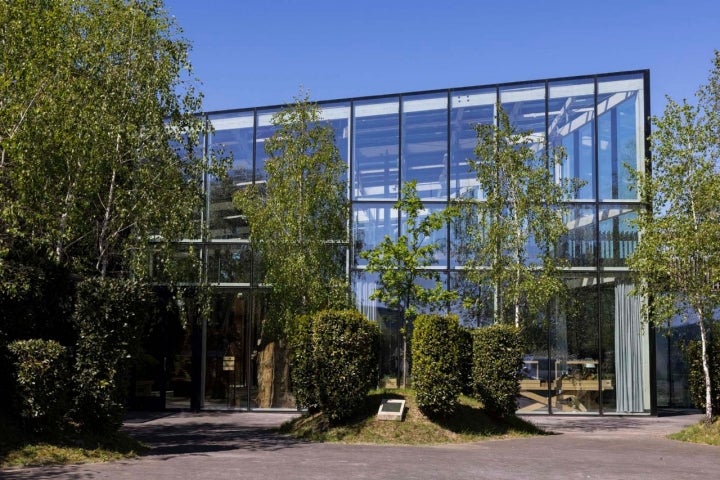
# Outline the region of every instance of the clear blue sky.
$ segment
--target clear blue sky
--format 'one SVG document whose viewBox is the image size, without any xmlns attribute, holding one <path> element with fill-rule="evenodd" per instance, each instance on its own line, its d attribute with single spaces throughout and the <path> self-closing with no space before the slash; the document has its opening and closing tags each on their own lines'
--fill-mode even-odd
<svg viewBox="0 0 720 480">
<path fill-rule="evenodd" d="M 666 94 L 677 100 L 692 98 L 698 86 L 706 81 L 714 49 L 720 49 L 720 0 L 557 0 L 551 1 L 415 0 L 166 0 L 166 6 L 193 45 L 191 60 L 205 95 L 204 109 L 208 111 L 281 104 L 290 101 L 302 87 L 309 90 L 313 101 L 420 90 L 425 90 L 649 68 L 651 73 L 652 114 L 661 114 Z"/>
</svg>

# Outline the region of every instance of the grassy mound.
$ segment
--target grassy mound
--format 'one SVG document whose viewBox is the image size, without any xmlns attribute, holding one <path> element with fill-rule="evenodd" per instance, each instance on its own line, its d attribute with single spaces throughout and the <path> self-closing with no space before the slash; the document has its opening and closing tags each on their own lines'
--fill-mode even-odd
<svg viewBox="0 0 720 480">
<path fill-rule="evenodd" d="M 69 427 L 52 434 L 34 435 L 23 430 L 10 422 L 0 419 L 0 468 L 27 466 L 51 465 L 102 462 L 133 457 L 148 449 L 141 443 L 122 432 L 118 432 L 112 435 L 99 437 L 81 433 Z"/>
<path fill-rule="evenodd" d="M 706 425 L 702 422 L 688 427 L 679 432 L 668 435 L 668 438 L 688 442 L 720 446 L 720 421 L 716 418 L 711 425 Z"/>
<path fill-rule="evenodd" d="M 518 418 L 498 419 L 488 416 L 478 402 L 466 397 L 461 397 L 458 410 L 452 417 L 444 419 L 431 419 L 422 414 L 417 407 L 413 390 L 398 390 L 376 391 L 368 395 L 365 411 L 355 419 L 332 426 L 322 414 L 299 417 L 281 426 L 281 432 L 295 437 L 314 441 L 352 443 L 422 445 L 472 442 L 492 438 L 507 438 L 543 434 L 544 432 L 532 424 Z M 390 398 L 406 400 L 406 414 L 403 422 L 377 420 L 376 415 L 382 400 Z"/>
</svg>

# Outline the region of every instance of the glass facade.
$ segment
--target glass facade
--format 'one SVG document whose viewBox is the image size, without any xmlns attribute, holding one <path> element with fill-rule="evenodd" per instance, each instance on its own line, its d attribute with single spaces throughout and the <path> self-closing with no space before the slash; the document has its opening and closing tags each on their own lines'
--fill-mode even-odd
<svg viewBox="0 0 720 480">
<path fill-rule="evenodd" d="M 648 70 L 363 98 L 320 103 L 324 120 L 332 126 L 340 153 L 347 162 L 348 195 L 351 202 L 348 274 L 358 309 L 381 325 L 384 335 L 383 374 L 393 377 L 399 369 L 399 315 L 369 297 L 377 286 L 377 277 L 366 273 L 360 253 L 377 245 L 386 235 L 396 239 L 404 226 L 394 206 L 403 183 L 414 179 L 427 213 L 443 209 L 457 198 L 484 199 L 467 159 L 474 159 L 475 125 L 495 123 L 498 102 L 518 129 L 530 132 L 534 150 L 540 155 L 550 148 L 562 147 L 567 156 L 561 165 L 553 166 L 556 180 L 575 179 L 581 185 L 568 201 L 565 220 L 568 230 L 556 253 L 570 262 L 564 278 L 572 294 L 570 301 L 554 305 L 528 329 L 530 347 L 525 357 L 519 407 L 521 412 L 562 413 L 646 413 L 652 411 L 651 365 L 654 360 L 650 336 L 639 329 L 639 300 L 628 296 L 630 288 L 625 260 L 638 241 L 638 233 L 630 222 L 642 207 L 627 167 L 645 169 L 649 114 Z M 249 248 L 247 221 L 232 203 L 232 194 L 248 184 L 266 181 L 264 141 L 274 132 L 270 119 L 279 106 L 206 114 L 215 131 L 205 139 L 206 147 L 220 147 L 234 156 L 227 179 L 206 178 L 207 208 L 203 217 L 209 232 L 208 238 L 189 242 L 204 261 L 201 275 L 217 289 L 212 318 L 202 334 L 203 407 L 214 404 L 247 408 L 292 406 L 279 404 L 261 405 L 256 401 L 257 326 L 269 308 L 264 299 L 262 271 Z M 471 307 L 458 302 L 448 307 L 468 326 L 484 326 L 491 320 L 492 294 L 465 281 L 461 256 L 463 237 L 449 224 L 433 238 L 442 246 L 430 268 L 438 271 L 447 287 L 476 300 Z M 222 370 L 220 358 L 233 356 L 233 369 Z"/>
</svg>

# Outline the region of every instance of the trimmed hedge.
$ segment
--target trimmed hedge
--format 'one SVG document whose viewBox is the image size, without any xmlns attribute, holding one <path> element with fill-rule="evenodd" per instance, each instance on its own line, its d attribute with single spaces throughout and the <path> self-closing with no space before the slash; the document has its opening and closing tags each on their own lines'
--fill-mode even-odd
<svg viewBox="0 0 720 480">
<path fill-rule="evenodd" d="M 61 427 L 64 417 L 68 413 L 69 401 L 68 391 L 69 375 L 67 349 L 59 343 L 53 340 L 31 339 L 15 341 L 9 344 L 8 349 L 14 360 L 16 381 L 15 386 L 16 400 L 21 418 L 35 431 L 47 431 Z"/>
<path fill-rule="evenodd" d="M 463 384 L 461 365 L 461 329 L 457 316 L 449 315 L 426 314 L 418 316 L 415 320 L 412 340 L 413 350 L 413 384 L 419 409 L 430 417 L 447 417 L 454 413 L 457 407 L 457 400 L 462 390 Z"/>
<path fill-rule="evenodd" d="M 524 344 L 520 330 L 512 325 L 496 324 L 491 326 L 473 330 L 473 386 L 478 399 L 482 402 L 488 413 L 501 417 L 513 416 L 517 408 L 517 400 L 520 390 L 520 374 L 524 349 Z"/>
<path fill-rule="evenodd" d="M 353 416 L 364 406 L 367 393 L 377 384 L 378 378 L 379 344 L 380 332 L 377 324 L 369 321 L 358 312 L 353 310 L 330 310 L 319 312 L 312 316 L 299 319 L 292 337 L 291 377 L 297 404 L 302 407 L 306 407 L 311 412 L 321 411 L 333 422 Z"/>
<path fill-rule="evenodd" d="M 99 433 L 115 431 L 121 426 L 124 411 L 131 365 L 140 348 L 143 330 L 154 311 L 153 297 L 149 288 L 135 281 L 94 278 L 78 283 L 76 307 L 73 318 L 78 334 L 74 376 L 75 398 L 74 418 L 87 430 Z"/>
</svg>

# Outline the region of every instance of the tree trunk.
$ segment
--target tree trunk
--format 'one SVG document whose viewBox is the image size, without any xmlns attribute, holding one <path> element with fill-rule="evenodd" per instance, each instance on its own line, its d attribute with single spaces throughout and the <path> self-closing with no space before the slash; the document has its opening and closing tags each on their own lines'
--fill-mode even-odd
<svg viewBox="0 0 720 480">
<path fill-rule="evenodd" d="M 705 417 L 704 421 L 706 426 L 711 425 L 713 416 L 713 410 L 712 387 L 707 350 L 707 334 L 705 324 L 703 309 L 698 309 L 700 333 L 701 335 L 701 344 L 702 364 L 705 383 Z"/>
<path fill-rule="evenodd" d="M 257 355 L 258 385 L 258 392 L 255 400 L 258 408 L 295 408 L 295 402 L 290 389 L 290 366 L 289 350 L 283 340 L 269 342 Z"/>
</svg>

